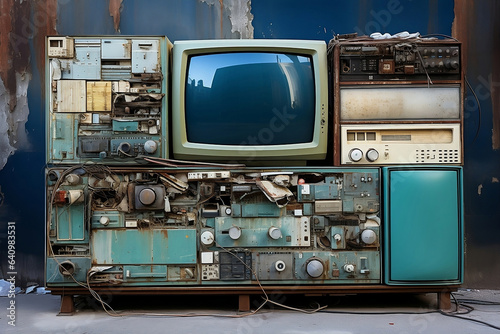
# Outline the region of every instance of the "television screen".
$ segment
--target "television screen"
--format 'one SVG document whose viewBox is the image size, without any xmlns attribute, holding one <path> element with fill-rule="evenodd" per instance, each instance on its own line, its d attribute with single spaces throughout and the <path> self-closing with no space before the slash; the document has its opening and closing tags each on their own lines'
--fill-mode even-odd
<svg viewBox="0 0 500 334">
<path fill-rule="evenodd" d="M 198 55 L 190 57 L 187 76 L 185 102 L 185 113 L 188 141 L 207 144 L 236 145 L 277 145 L 302 143 L 312 141 L 315 121 L 315 91 L 314 76 L 310 57 L 287 53 L 246 52 Z"/>
</svg>

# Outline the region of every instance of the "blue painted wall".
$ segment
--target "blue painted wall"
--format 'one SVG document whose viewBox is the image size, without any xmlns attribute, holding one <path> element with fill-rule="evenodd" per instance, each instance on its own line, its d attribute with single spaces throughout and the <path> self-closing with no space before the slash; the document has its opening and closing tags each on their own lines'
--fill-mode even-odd
<svg viewBox="0 0 500 334">
<path fill-rule="evenodd" d="M 247 20 L 255 38 L 321 39 L 327 42 L 336 34 L 350 33 L 369 34 L 376 31 L 394 33 L 402 31 L 419 32 L 424 35 L 437 33 L 451 35 L 455 5 L 453 0 L 431 0 L 427 1 L 405 0 L 359 0 L 312 0 L 308 1 L 290 0 L 270 0 L 236 1 L 225 0 L 222 10 L 218 0 L 124 0 L 122 4 L 119 32 L 115 31 L 109 11 L 109 1 L 95 0 L 58 0 L 56 30 L 59 35 L 167 35 L 171 41 L 186 39 L 239 38 L 242 34 L 235 26 L 234 21 Z M 498 222 L 500 183 L 492 181 L 492 177 L 500 177 L 500 153 L 492 149 L 492 101 L 491 65 L 494 60 L 492 47 L 495 41 L 492 32 L 494 14 L 500 12 L 492 0 L 482 2 L 467 14 L 475 24 L 476 33 L 482 33 L 482 40 L 469 44 L 468 59 L 468 77 L 472 86 L 479 92 L 482 109 L 481 126 L 476 139 L 479 119 L 476 102 L 468 94 L 465 113 L 465 184 L 467 247 L 466 286 L 500 288 L 500 283 L 496 278 L 500 272 L 500 258 L 491 255 L 487 266 L 477 264 L 483 253 L 500 252 L 498 237 L 500 229 Z M 34 27 L 26 36 L 31 54 L 22 55 L 30 58 L 29 71 L 31 78 L 28 91 L 29 118 L 26 127 L 28 143 L 19 148 L 0 172 L 1 199 L 0 218 L 1 275 L 5 277 L 8 270 L 5 256 L 7 221 L 16 222 L 17 262 L 18 279 L 24 286 L 29 282 L 43 283 L 44 239 L 44 147 L 45 135 L 43 89 L 39 69 L 44 67 L 37 62 L 44 50 L 34 46 L 33 39 L 37 38 L 37 7 L 33 7 L 25 21 L 34 23 Z M 234 19 L 235 4 L 250 5 L 251 11 L 246 17 Z"/>
</svg>

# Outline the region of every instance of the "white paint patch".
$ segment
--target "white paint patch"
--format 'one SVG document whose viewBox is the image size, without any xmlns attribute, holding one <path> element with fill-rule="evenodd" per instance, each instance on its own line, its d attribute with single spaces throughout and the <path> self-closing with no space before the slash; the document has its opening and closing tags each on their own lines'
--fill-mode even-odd
<svg viewBox="0 0 500 334">
<path fill-rule="evenodd" d="M 481 183 L 478 187 L 478 195 L 481 195 L 483 186 Z"/>
<path fill-rule="evenodd" d="M 253 15 L 251 12 L 251 0 L 241 1 L 243 0 L 222 0 L 223 11 L 227 13 L 231 22 L 231 33 L 238 33 L 240 38 L 245 39 L 254 39 L 254 29 L 252 23 L 253 19 Z M 221 4 L 220 0 L 201 0 L 199 1 L 204 2 L 211 6 L 215 6 L 220 9 Z"/>
<path fill-rule="evenodd" d="M 492 183 L 499 183 L 500 182 L 498 178 L 496 177 L 492 177 Z"/>
<path fill-rule="evenodd" d="M 234 32 L 239 32 L 242 39 L 253 39 L 254 29 L 252 24 L 253 18 L 253 14 L 251 14 L 251 1 L 225 0 L 223 2 L 225 7 L 229 9 L 230 14 L 230 18 L 232 26 L 231 30 L 234 34 Z"/>
<path fill-rule="evenodd" d="M 10 94 L 5 88 L 3 81 L 0 79 L 0 171 L 5 166 L 10 155 L 13 155 L 16 150 L 29 150 L 30 147 L 25 126 L 28 119 L 29 111 L 27 97 L 27 91 L 31 75 L 27 73 L 21 74 L 16 72 L 17 97 L 16 95 L 17 105 L 12 113 L 9 106 Z"/>
</svg>

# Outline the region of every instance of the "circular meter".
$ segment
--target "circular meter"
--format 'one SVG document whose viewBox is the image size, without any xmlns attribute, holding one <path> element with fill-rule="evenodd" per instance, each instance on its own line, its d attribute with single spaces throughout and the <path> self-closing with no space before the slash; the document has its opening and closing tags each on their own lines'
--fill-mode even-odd
<svg viewBox="0 0 500 334">
<path fill-rule="evenodd" d="M 348 155 L 350 160 L 354 162 L 358 162 L 362 159 L 363 155 L 363 152 L 359 149 L 355 148 L 351 150 Z"/>
</svg>

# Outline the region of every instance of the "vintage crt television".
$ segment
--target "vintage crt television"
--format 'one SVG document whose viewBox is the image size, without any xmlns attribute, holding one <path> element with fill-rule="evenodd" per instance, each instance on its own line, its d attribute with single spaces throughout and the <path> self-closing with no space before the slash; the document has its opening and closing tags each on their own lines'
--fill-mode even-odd
<svg viewBox="0 0 500 334">
<path fill-rule="evenodd" d="M 271 161 L 303 164 L 307 161 L 324 159 L 327 151 L 328 105 L 326 45 L 324 41 L 282 40 L 199 40 L 174 42 L 173 51 L 172 86 L 172 133 L 173 155 L 175 159 L 210 161 L 241 161 L 248 164 L 264 164 Z"/>
</svg>

